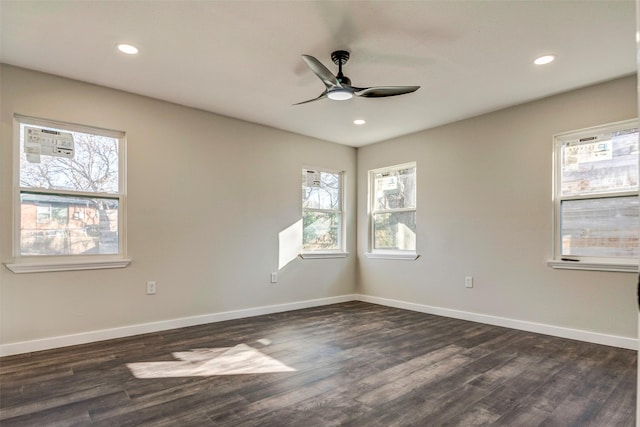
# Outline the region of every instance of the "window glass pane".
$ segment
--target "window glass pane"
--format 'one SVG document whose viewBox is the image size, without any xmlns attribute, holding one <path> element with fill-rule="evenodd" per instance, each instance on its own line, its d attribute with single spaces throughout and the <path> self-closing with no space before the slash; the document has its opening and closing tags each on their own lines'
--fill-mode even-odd
<svg viewBox="0 0 640 427">
<path fill-rule="evenodd" d="M 341 215 L 338 213 L 329 213 L 313 211 L 303 211 L 303 250 L 309 251 L 314 250 L 335 250 L 340 249 L 340 229 Z"/>
<path fill-rule="evenodd" d="M 383 210 L 403 208 L 416 208 L 416 191 L 415 168 L 408 168 L 392 171 L 374 173 L 374 210 Z"/>
<path fill-rule="evenodd" d="M 638 241 L 640 236 L 639 203 L 637 196 L 628 197 L 605 198 L 581 200 L 569 200 L 561 202 L 562 225 L 561 223 L 562 255 L 609 257 L 636 257 L 640 256 Z"/>
<path fill-rule="evenodd" d="M 117 254 L 119 247 L 118 218 L 119 212 L 119 203 L 117 199 L 36 194 L 32 193 L 22 192 L 20 196 L 21 208 L 20 250 L 22 255 L 74 255 L 97 254 Z M 44 220 L 45 212 L 48 212 L 46 221 Z"/>
<path fill-rule="evenodd" d="M 416 251 L 416 214 L 414 210 L 408 212 L 380 213 L 374 213 L 374 249 L 409 250 Z"/>
<path fill-rule="evenodd" d="M 340 210 L 340 174 L 316 171 L 303 170 L 302 196 L 303 202 L 303 208 L 315 209 Z"/>
<path fill-rule="evenodd" d="M 20 186 L 24 188 L 41 188 L 46 189 L 109 193 L 116 194 L 119 190 L 119 140 L 115 138 L 78 132 L 73 132 L 20 124 Z"/>
<path fill-rule="evenodd" d="M 562 148 L 561 187 L 561 196 L 593 194 L 620 191 L 636 191 L 638 187 L 638 129 L 630 129 L 622 131 L 610 133 L 610 138 L 600 139 L 595 142 L 581 141 L 574 141 L 566 143 Z"/>
</svg>

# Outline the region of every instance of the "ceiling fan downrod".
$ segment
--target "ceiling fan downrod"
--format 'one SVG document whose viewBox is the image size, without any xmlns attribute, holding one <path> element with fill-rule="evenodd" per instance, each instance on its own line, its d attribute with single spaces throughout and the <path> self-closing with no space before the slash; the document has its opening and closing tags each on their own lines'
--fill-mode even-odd
<svg viewBox="0 0 640 427">
<path fill-rule="evenodd" d="M 350 52 L 343 50 L 339 50 L 332 52 L 331 57 L 332 61 L 338 66 L 339 70 L 336 76 L 340 84 L 344 84 L 350 86 L 352 81 L 342 73 L 342 65 L 346 64 L 350 57 Z"/>
</svg>

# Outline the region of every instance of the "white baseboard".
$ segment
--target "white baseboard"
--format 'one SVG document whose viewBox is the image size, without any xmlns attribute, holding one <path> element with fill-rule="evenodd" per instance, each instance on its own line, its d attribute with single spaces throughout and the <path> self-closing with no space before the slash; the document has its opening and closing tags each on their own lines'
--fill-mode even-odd
<svg viewBox="0 0 640 427">
<path fill-rule="evenodd" d="M 357 299 L 360 301 L 415 311 L 487 324 L 554 336 L 633 350 L 638 350 L 638 340 L 633 338 L 624 337 L 562 327 L 525 321 L 476 313 L 444 308 L 412 303 L 390 299 L 364 295 L 357 295 Z"/>
<path fill-rule="evenodd" d="M 69 346 L 137 335 L 142 334 L 223 321 L 314 307 L 357 300 L 357 295 L 343 295 L 339 296 L 289 303 L 238 310 L 168 320 L 89 332 L 6 344 L 0 347 L 0 357 Z"/>
<path fill-rule="evenodd" d="M 0 346 L 0 357 L 94 342 L 178 328 L 275 313 L 339 303 L 355 300 L 420 312 L 499 326 L 599 344 L 634 350 L 638 349 L 638 339 L 598 333 L 488 315 L 407 302 L 359 294 L 349 294 L 340 296 L 289 303 L 182 318 L 69 335 L 6 344 Z"/>
</svg>

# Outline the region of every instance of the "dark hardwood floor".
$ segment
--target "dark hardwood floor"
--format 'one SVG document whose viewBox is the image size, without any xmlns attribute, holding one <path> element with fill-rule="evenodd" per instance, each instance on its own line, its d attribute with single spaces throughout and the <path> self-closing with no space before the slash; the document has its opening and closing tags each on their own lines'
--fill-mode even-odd
<svg viewBox="0 0 640 427">
<path fill-rule="evenodd" d="M 120 426 L 365 426 L 635 426 L 636 352 L 370 304 L 361 302 L 347 303 L 186 328 L 28 354 L 0 358 L 0 424 L 4 426 L 76 426 L 89 425 Z"/>
</svg>

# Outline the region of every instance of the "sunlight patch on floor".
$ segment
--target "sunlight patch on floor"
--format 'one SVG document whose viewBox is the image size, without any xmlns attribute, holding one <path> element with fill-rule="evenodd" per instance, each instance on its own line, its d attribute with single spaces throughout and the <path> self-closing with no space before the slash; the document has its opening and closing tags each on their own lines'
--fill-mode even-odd
<svg viewBox="0 0 640 427">
<path fill-rule="evenodd" d="M 225 348 L 198 349 L 185 352 L 176 352 L 171 354 L 178 360 L 172 361 L 128 363 L 127 366 L 135 377 L 141 379 L 201 376 L 252 374 L 291 372 L 296 370 L 261 352 L 245 344 L 240 344 L 233 347 Z"/>
</svg>

